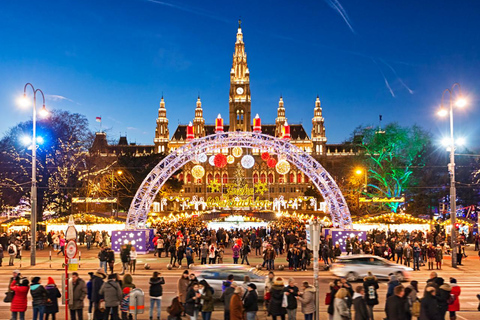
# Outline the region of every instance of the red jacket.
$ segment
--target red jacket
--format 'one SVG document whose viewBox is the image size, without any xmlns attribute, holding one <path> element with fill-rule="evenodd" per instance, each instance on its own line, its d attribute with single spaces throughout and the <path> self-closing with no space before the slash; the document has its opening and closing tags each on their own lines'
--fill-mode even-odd
<svg viewBox="0 0 480 320">
<path fill-rule="evenodd" d="M 460 306 L 459 297 L 461 293 L 461 290 L 459 286 L 454 284 L 452 285 L 451 283 L 452 288 L 450 292 L 450 294 L 455 296 L 455 298 L 454 302 L 450 305 L 448 307 L 448 311 L 460 311 Z"/>
<path fill-rule="evenodd" d="M 14 312 L 25 312 L 27 308 L 27 295 L 29 290 L 29 286 L 20 286 L 16 285 L 16 281 L 14 280 L 9 288 L 16 293 L 15 294 L 11 303 L 10 311 Z"/>
</svg>

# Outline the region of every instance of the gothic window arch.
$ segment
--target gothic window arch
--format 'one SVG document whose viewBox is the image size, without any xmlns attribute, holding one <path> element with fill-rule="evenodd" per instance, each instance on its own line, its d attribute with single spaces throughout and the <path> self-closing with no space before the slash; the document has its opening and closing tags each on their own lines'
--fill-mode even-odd
<svg viewBox="0 0 480 320">
<path fill-rule="evenodd" d="M 192 181 L 192 177 L 190 173 L 188 173 L 187 176 L 187 182 L 189 185 Z"/>
<path fill-rule="evenodd" d="M 302 173 L 300 172 L 298 172 L 297 175 L 297 183 L 302 183 L 303 181 Z"/>
<path fill-rule="evenodd" d="M 256 171 L 253 175 L 253 183 L 258 183 L 259 179 L 259 176 L 257 172 Z"/>
<path fill-rule="evenodd" d="M 268 183 L 274 183 L 274 177 L 273 173 L 269 173 L 268 176 Z"/>
<path fill-rule="evenodd" d="M 260 181 L 263 183 L 267 182 L 266 181 L 266 176 L 265 172 L 262 172 L 260 176 Z"/>
<path fill-rule="evenodd" d="M 292 171 L 289 176 L 290 176 L 289 181 L 291 183 L 295 183 L 295 175 Z"/>
<path fill-rule="evenodd" d="M 227 184 L 228 182 L 228 177 L 227 173 L 223 173 L 222 182 L 223 184 Z"/>
<path fill-rule="evenodd" d="M 215 181 L 220 183 L 221 182 L 220 178 L 220 174 L 218 173 L 216 173 L 215 176 Z"/>
<path fill-rule="evenodd" d="M 213 177 L 212 173 L 209 173 L 207 176 L 207 181 L 208 185 L 213 179 Z"/>
</svg>

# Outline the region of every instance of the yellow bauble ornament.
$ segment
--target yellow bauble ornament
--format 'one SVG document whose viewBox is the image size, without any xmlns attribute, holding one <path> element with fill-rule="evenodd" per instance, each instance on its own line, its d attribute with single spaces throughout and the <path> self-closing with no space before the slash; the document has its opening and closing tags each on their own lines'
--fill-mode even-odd
<svg viewBox="0 0 480 320">
<path fill-rule="evenodd" d="M 228 164 L 232 164 L 234 163 L 235 159 L 232 155 L 228 155 L 227 158 L 227 162 Z"/>
<path fill-rule="evenodd" d="M 285 160 L 280 160 L 276 165 L 276 169 L 277 173 L 283 175 L 287 174 L 290 170 L 290 164 Z"/>
<path fill-rule="evenodd" d="M 201 179 L 205 174 L 205 170 L 202 165 L 197 165 L 193 167 L 191 171 L 192 175 L 195 179 Z"/>
<path fill-rule="evenodd" d="M 232 152 L 233 156 L 238 158 L 239 157 L 243 154 L 242 148 L 240 147 L 234 147 L 232 150 Z"/>
</svg>

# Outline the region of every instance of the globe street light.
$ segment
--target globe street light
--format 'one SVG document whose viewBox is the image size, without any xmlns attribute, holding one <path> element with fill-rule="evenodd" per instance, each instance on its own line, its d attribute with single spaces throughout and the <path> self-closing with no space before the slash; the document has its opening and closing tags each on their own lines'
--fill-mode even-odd
<svg viewBox="0 0 480 320">
<path fill-rule="evenodd" d="M 445 89 L 442 94 L 441 105 L 441 110 L 437 113 L 441 116 L 445 116 L 449 113 L 450 121 L 450 138 L 448 142 L 450 147 L 450 161 L 448 165 L 448 170 L 450 174 L 450 208 L 451 230 L 451 237 L 452 267 L 457 268 L 457 261 L 456 226 L 456 197 L 455 174 L 455 162 L 454 160 L 455 144 L 453 129 L 453 110 L 454 104 L 456 107 L 463 108 L 467 104 L 466 100 L 461 97 L 461 88 L 458 83 L 454 83 L 450 89 Z M 449 109 L 444 108 L 444 99 L 447 92 L 449 93 Z M 458 89 L 458 94 L 459 98 L 453 103 L 453 93 L 456 86 Z"/>
<path fill-rule="evenodd" d="M 37 93 L 41 94 L 43 101 L 43 106 L 40 112 L 41 115 L 49 114 L 45 106 L 45 97 L 43 91 L 39 89 L 35 89 L 31 83 L 27 83 L 24 87 L 24 92 L 23 96 L 21 100 L 21 104 L 24 108 L 30 106 L 30 102 L 27 98 L 27 88 L 30 87 L 33 93 L 33 130 L 31 142 L 32 156 L 32 174 L 30 202 L 31 206 L 31 266 L 36 266 L 36 242 L 37 220 L 37 191 L 36 168 L 36 150 L 38 141 L 36 135 L 36 103 Z"/>
</svg>

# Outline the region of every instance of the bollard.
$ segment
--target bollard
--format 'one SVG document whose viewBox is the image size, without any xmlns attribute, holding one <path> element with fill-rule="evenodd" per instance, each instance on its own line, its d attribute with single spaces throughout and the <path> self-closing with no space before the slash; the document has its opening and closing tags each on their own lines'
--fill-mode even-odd
<svg viewBox="0 0 480 320">
<path fill-rule="evenodd" d="M 79 261 L 81 261 L 81 251 L 78 252 L 79 256 Z"/>
<path fill-rule="evenodd" d="M 140 289 L 136 288 L 138 289 L 133 289 L 130 293 L 129 313 L 134 315 L 134 319 L 137 320 L 137 315 L 139 314 L 143 314 L 144 312 L 144 292 Z"/>
<path fill-rule="evenodd" d="M 49 254 L 49 259 L 51 262 L 52 258 L 52 252 L 50 249 Z"/>
</svg>

